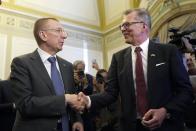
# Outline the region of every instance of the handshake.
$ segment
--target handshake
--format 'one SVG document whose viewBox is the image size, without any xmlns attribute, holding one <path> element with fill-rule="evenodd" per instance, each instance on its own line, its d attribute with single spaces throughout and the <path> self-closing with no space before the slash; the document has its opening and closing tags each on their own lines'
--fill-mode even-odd
<svg viewBox="0 0 196 131">
<path fill-rule="evenodd" d="M 68 105 L 73 109 L 81 113 L 83 112 L 85 108 L 90 108 L 90 107 L 89 103 L 90 105 L 89 97 L 87 96 L 82 92 L 81 92 L 77 94 L 65 94 L 65 99 Z"/>
</svg>

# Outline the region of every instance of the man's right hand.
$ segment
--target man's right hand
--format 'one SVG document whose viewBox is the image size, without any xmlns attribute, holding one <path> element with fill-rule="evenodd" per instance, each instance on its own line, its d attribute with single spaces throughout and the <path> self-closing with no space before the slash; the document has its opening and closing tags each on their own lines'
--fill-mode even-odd
<svg viewBox="0 0 196 131">
<path fill-rule="evenodd" d="M 77 111 L 83 111 L 85 107 L 85 103 L 84 103 L 77 98 L 79 97 L 75 94 L 65 94 L 65 99 L 68 105 L 71 105 L 69 106 Z"/>
<path fill-rule="evenodd" d="M 78 95 L 78 100 L 83 103 L 84 106 L 85 104 L 85 108 L 88 108 L 86 109 L 90 108 L 90 100 L 89 96 L 87 96 L 82 92 L 81 91 Z"/>
<path fill-rule="evenodd" d="M 65 99 L 68 105 L 69 104 L 71 107 L 72 108 L 80 112 L 84 112 L 82 111 L 86 108 L 87 108 L 91 107 L 89 105 L 89 99 L 86 95 L 81 92 L 77 95 L 75 94 L 65 94 Z"/>
</svg>

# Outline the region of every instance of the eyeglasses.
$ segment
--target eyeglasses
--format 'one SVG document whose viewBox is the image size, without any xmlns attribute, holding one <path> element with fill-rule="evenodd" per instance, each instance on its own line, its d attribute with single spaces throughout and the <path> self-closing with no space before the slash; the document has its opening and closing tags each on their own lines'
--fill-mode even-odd
<svg viewBox="0 0 196 131">
<path fill-rule="evenodd" d="M 66 33 L 66 31 L 62 28 L 59 28 L 55 29 L 44 29 L 41 31 L 52 31 L 56 32 L 60 34 L 61 33 Z"/>
<path fill-rule="evenodd" d="M 126 22 L 122 24 L 119 26 L 120 30 L 125 29 L 127 29 L 132 25 L 139 23 L 145 23 L 141 21 L 139 22 Z"/>
</svg>

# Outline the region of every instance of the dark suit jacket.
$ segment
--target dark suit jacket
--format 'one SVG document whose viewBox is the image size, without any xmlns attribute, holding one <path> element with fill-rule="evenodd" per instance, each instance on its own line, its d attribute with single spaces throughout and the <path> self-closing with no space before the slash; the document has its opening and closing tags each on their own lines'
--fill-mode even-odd
<svg viewBox="0 0 196 131">
<path fill-rule="evenodd" d="M 69 106 L 65 104 L 65 100 L 64 96 L 56 96 L 53 84 L 43 63 L 37 51 L 29 54 L 14 58 L 11 67 L 11 80 L 13 83 L 14 87 L 12 88 L 15 101 L 16 101 L 17 109 L 16 120 L 13 129 L 15 131 L 55 131 L 58 119 L 64 114 L 68 112 L 68 116 L 71 122 L 79 120 L 79 115 L 69 108 Z M 72 64 L 59 57 L 57 57 L 58 62 L 63 81 L 66 93 L 75 93 L 73 74 Z"/>
<path fill-rule="evenodd" d="M 171 118 L 164 121 L 161 127 L 155 131 L 179 131 L 183 130 L 182 114 L 187 106 L 191 103 L 192 99 L 192 94 L 191 85 L 189 81 L 188 75 L 184 67 L 180 56 L 176 47 L 172 45 L 166 44 L 168 45 L 162 44 L 154 43 L 150 41 L 148 49 L 147 84 L 148 90 L 149 108 L 156 108 L 165 107 L 170 114 L 171 114 Z M 134 84 L 132 67 L 131 46 L 114 54 L 112 60 L 109 72 L 108 88 L 107 88 L 105 93 L 96 95 L 90 97 L 92 102 L 91 109 L 98 108 L 105 106 L 110 103 L 111 103 L 117 99 L 119 93 L 120 93 L 121 103 L 121 108 L 122 112 L 120 117 L 122 131 L 136 131 L 136 117 L 137 119 L 136 110 L 136 101 Z"/>
<path fill-rule="evenodd" d="M 12 127 L 14 123 L 15 119 L 15 114 L 16 114 L 15 110 L 12 96 L 11 87 L 12 87 L 10 81 L 8 80 L 2 80 L 4 81 L 0 81 L 0 131 L 12 131 Z"/>
</svg>

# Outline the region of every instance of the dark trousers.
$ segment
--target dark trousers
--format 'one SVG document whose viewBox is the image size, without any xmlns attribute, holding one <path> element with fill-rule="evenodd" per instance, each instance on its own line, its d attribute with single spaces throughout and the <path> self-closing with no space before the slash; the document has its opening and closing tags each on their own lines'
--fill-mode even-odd
<svg viewBox="0 0 196 131">
<path fill-rule="evenodd" d="M 57 124 L 57 131 L 63 131 L 62 128 L 62 123 L 60 122 L 58 123 Z"/>
</svg>

